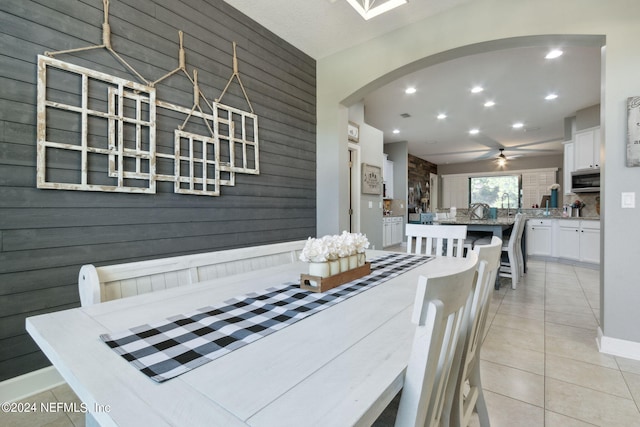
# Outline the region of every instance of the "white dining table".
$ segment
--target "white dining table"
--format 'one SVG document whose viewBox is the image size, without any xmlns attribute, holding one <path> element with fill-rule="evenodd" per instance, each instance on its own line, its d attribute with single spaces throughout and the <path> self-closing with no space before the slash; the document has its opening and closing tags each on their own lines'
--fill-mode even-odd
<svg viewBox="0 0 640 427">
<path fill-rule="evenodd" d="M 104 426 L 323 426 L 370 425 L 402 387 L 414 330 L 410 320 L 419 275 L 435 276 L 453 273 L 469 266 L 469 259 L 439 257 L 302 320 L 166 382 L 156 383 L 135 368 L 101 341 L 100 334 L 116 332 L 224 301 L 248 293 L 300 279 L 300 274 L 307 271 L 306 263 L 298 262 L 104 303 L 30 317 L 26 321 L 26 329 L 89 410 L 88 421 Z M 385 253 L 381 251 L 368 251 L 368 260 Z"/>
</svg>

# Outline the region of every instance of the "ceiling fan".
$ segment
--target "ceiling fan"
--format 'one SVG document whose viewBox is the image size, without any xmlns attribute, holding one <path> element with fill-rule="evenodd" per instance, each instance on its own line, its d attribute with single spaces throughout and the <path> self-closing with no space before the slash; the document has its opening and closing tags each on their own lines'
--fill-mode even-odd
<svg viewBox="0 0 640 427">
<path fill-rule="evenodd" d="M 500 154 L 497 156 L 496 161 L 499 166 L 503 166 L 506 165 L 507 159 L 507 158 L 504 154 L 504 148 L 499 148 Z"/>
<path fill-rule="evenodd" d="M 544 156 L 546 155 L 559 154 L 562 152 L 552 147 L 553 144 L 557 143 L 558 139 L 556 138 L 545 140 L 528 142 L 506 146 L 491 138 L 485 136 L 476 140 L 480 144 L 488 148 L 476 151 L 482 154 L 476 160 L 490 159 L 495 156 L 495 150 L 499 151 L 498 156 L 494 158 L 500 163 L 504 164 L 509 160 L 520 157 L 524 154 L 532 154 Z"/>
</svg>

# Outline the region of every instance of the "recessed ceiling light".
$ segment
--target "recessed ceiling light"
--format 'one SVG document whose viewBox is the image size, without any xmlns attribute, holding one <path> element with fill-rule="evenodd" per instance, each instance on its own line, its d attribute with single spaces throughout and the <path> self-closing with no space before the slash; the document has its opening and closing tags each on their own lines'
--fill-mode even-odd
<svg viewBox="0 0 640 427">
<path fill-rule="evenodd" d="M 493 101 L 488 101 L 484 103 L 484 106 L 487 107 L 491 107 L 495 105 L 495 102 Z"/>
<path fill-rule="evenodd" d="M 417 92 L 415 91 L 417 91 L 415 87 L 410 87 L 405 90 L 406 95 L 407 94 L 413 94 Z"/>
<path fill-rule="evenodd" d="M 469 134 L 474 135 L 478 134 L 479 133 L 479 129 L 476 128 L 469 130 Z"/>
<path fill-rule="evenodd" d="M 476 86 L 471 89 L 472 94 L 473 93 L 479 93 L 483 91 L 484 89 L 484 88 L 480 86 Z"/>
<path fill-rule="evenodd" d="M 437 115 L 437 119 L 442 120 L 448 117 L 447 116 L 447 115 L 443 113 L 441 113 Z"/>
<path fill-rule="evenodd" d="M 517 129 L 523 128 L 524 126 L 525 125 L 521 122 L 517 122 L 512 125 L 512 128 Z"/>
<path fill-rule="evenodd" d="M 563 56 L 563 51 L 558 49 L 554 49 L 550 51 L 549 52 L 545 57 L 547 59 L 552 59 L 560 57 L 562 54 Z"/>
<path fill-rule="evenodd" d="M 392 131 L 395 135 L 396 134 L 400 133 L 400 130 L 399 129 L 395 129 Z"/>
<path fill-rule="evenodd" d="M 558 96 L 557 94 L 553 93 L 550 94 L 545 97 L 546 100 L 553 100 L 557 98 Z"/>
</svg>

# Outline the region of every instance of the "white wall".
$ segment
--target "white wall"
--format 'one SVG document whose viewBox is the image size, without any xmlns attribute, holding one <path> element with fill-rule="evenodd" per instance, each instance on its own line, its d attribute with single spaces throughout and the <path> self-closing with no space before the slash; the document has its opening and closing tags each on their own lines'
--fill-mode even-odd
<svg viewBox="0 0 640 427">
<path fill-rule="evenodd" d="M 640 168 L 625 168 L 626 110 L 626 97 L 640 95 L 640 57 L 637 46 L 640 39 L 640 2 L 624 0 L 518 0 L 474 0 L 441 14 L 405 27 L 379 38 L 317 61 L 317 109 L 318 173 L 331 178 L 318 181 L 318 206 L 327 205 L 326 201 L 335 199 L 348 173 L 341 168 L 340 156 L 346 156 L 346 114 L 345 106 L 360 100 L 365 93 L 414 70 L 463 55 L 512 46 L 525 45 L 550 34 L 566 35 L 568 40 L 574 35 L 606 36 L 606 60 L 603 67 L 602 125 L 603 135 L 602 172 L 603 180 L 602 203 L 603 242 L 602 281 L 602 327 L 606 336 L 640 343 L 640 289 L 634 265 L 637 261 L 640 227 L 634 226 L 639 218 L 637 209 L 620 209 L 621 191 L 640 192 Z M 335 214 L 324 217 L 318 216 L 318 234 L 324 231 L 335 232 L 344 219 L 339 205 Z M 338 203 L 347 203 L 346 195 L 340 195 Z"/>
<path fill-rule="evenodd" d="M 383 245 L 383 221 L 382 194 L 377 195 L 361 194 L 360 210 L 361 232 L 367 235 L 370 244 L 375 246 L 376 249 L 382 249 Z M 380 167 L 382 172 L 383 167 L 383 132 L 366 124 L 360 123 L 360 132 L 361 162 Z"/>
<path fill-rule="evenodd" d="M 383 132 L 371 126 L 364 123 L 364 107 L 362 103 L 357 103 L 349 107 L 348 113 L 349 121 L 353 122 L 359 125 L 359 141 L 357 144 L 360 149 L 360 165 L 356 165 L 356 169 L 360 170 L 361 163 L 365 163 L 383 168 L 383 157 L 382 153 L 383 145 Z M 382 194 L 378 195 L 363 194 L 359 193 L 357 197 L 359 205 L 359 216 L 360 232 L 366 235 L 371 245 L 378 249 L 382 249 L 383 245 L 383 227 L 382 202 Z M 342 229 L 348 230 L 348 221 L 346 227 Z M 325 174 L 321 175 L 326 178 Z M 358 179 L 362 179 L 359 175 Z"/>
</svg>

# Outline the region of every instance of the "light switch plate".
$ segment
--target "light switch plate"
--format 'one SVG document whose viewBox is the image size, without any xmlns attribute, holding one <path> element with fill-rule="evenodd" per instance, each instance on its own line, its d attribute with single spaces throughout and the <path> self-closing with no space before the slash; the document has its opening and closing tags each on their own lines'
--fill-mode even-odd
<svg viewBox="0 0 640 427">
<path fill-rule="evenodd" d="M 624 208 L 635 208 L 635 192 L 624 192 L 620 194 L 622 195 L 621 199 L 621 207 Z"/>
<path fill-rule="evenodd" d="M 373 207 L 373 203 L 374 202 L 370 201 L 368 203 L 368 208 L 372 209 L 371 208 Z"/>
</svg>

